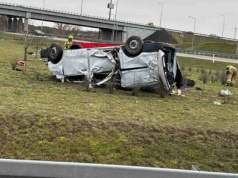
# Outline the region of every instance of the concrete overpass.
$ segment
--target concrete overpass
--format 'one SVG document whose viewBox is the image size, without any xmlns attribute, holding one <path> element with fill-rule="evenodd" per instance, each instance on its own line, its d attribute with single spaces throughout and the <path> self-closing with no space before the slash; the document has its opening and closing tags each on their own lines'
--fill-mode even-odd
<svg viewBox="0 0 238 178">
<path fill-rule="evenodd" d="M 144 38 L 150 35 L 159 29 L 159 27 L 152 27 L 141 24 L 130 22 L 121 21 L 115 20 L 109 20 L 105 18 L 96 17 L 80 14 L 59 11 L 39 8 L 19 5 L 6 3 L 0 3 L 0 15 L 6 15 L 8 18 L 8 28 L 14 30 L 18 29 L 28 31 L 28 19 L 41 20 L 51 22 L 75 25 L 87 27 L 98 28 L 100 29 L 99 39 L 106 40 L 114 40 L 118 41 L 125 42 L 127 38 L 133 35 L 136 35 Z"/>
</svg>

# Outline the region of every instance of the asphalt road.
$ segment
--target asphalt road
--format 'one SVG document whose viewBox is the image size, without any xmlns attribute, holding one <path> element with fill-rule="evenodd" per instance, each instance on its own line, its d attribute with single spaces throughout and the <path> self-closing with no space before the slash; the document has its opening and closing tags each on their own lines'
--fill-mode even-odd
<svg viewBox="0 0 238 178">
<path fill-rule="evenodd" d="M 180 53 L 176 53 L 177 56 L 188 57 L 199 59 L 205 60 L 209 60 L 213 61 L 213 57 L 211 56 L 196 55 L 190 54 Z M 214 62 L 218 61 L 223 62 L 233 63 L 238 64 L 238 59 L 234 59 L 224 58 L 214 57 Z"/>
</svg>

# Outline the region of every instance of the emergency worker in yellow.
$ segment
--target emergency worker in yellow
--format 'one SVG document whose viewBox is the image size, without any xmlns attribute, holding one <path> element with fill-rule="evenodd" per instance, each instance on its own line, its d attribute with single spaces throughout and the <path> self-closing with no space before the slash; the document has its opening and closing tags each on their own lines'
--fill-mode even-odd
<svg viewBox="0 0 238 178">
<path fill-rule="evenodd" d="M 67 40 L 64 44 L 64 48 L 65 50 L 70 48 L 72 46 L 73 42 L 73 36 L 71 35 L 68 36 L 68 42 Z"/>
<path fill-rule="evenodd" d="M 228 79 L 227 77 L 227 81 L 226 86 L 233 86 L 234 85 L 237 74 L 237 68 L 231 65 L 228 65 L 226 68 L 226 72 Z"/>
</svg>

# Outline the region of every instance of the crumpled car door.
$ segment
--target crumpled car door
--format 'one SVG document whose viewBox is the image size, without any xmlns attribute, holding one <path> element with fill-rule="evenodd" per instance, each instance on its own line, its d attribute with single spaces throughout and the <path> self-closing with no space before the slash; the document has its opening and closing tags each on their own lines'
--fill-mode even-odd
<svg viewBox="0 0 238 178">
<path fill-rule="evenodd" d="M 171 87 L 167 79 L 167 72 L 165 60 L 165 53 L 163 51 L 159 50 L 158 54 L 158 58 L 159 74 L 160 82 L 162 82 L 165 90 L 170 90 L 171 88 Z"/>
</svg>

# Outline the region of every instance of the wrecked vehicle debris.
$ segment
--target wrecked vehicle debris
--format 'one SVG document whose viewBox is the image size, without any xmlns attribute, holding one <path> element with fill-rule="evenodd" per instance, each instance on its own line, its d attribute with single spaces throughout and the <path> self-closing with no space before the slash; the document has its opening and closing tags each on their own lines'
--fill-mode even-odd
<svg viewBox="0 0 238 178">
<path fill-rule="evenodd" d="M 50 71 L 58 80 L 63 81 L 67 80 L 72 81 L 87 81 L 95 86 L 99 86 L 105 83 L 115 77 L 116 79 L 116 85 L 125 88 L 131 88 L 138 86 L 152 87 L 157 84 L 163 84 L 163 89 L 167 91 L 172 89 L 176 85 L 179 89 L 182 84 L 182 76 L 176 57 L 175 47 L 169 44 L 153 42 L 154 43 L 144 43 L 141 37 L 133 36 L 127 39 L 124 45 L 96 48 L 83 48 L 78 44 L 74 44 L 69 50 L 63 50 L 61 46 L 57 44 L 52 44 L 48 51 L 48 67 Z"/>
</svg>

